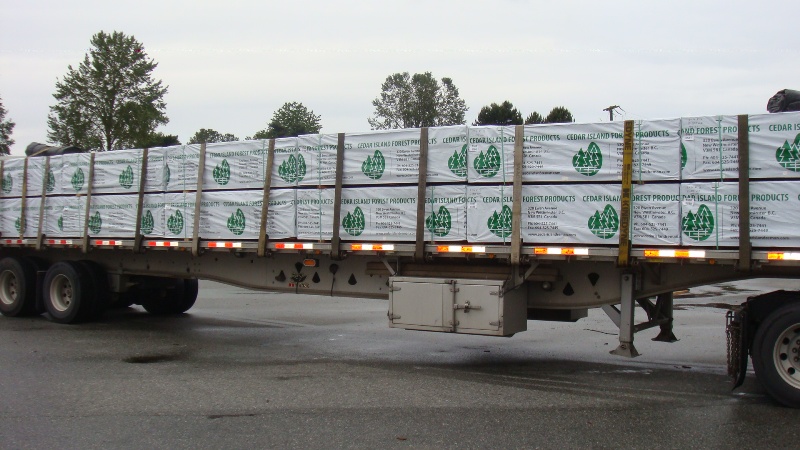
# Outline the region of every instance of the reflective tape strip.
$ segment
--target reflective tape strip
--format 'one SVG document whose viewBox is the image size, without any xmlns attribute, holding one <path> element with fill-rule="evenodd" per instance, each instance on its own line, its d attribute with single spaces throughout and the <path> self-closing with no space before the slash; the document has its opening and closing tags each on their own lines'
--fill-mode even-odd
<svg viewBox="0 0 800 450">
<path fill-rule="evenodd" d="M 95 243 L 96 246 L 116 246 L 121 245 L 124 243 L 122 241 L 112 240 L 96 240 Z"/>
<path fill-rule="evenodd" d="M 22 240 L 18 240 L 6 239 L 5 242 L 5 244 L 22 244 L 23 242 Z"/>
<path fill-rule="evenodd" d="M 394 244 L 351 244 L 351 251 L 394 251 Z"/>
<path fill-rule="evenodd" d="M 687 250 L 647 249 L 643 252 L 645 257 L 659 257 L 682 258 L 705 258 L 706 254 L 704 250 Z"/>
<path fill-rule="evenodd" d="M 179 246 L 179 242 L 175 241 L 148 241 L 145 246 L 156 247 L 177 247 Z"/>
<path fill-rule="evenodd" d="M 444 252 L 461 253 L 486 253 L 486 246 L 471 246 L 449 245 L 441 245 L 437 247 L 437 252 L 444 253 Z"/>
<path fill-rule="evenodd" d="M 570 255 L 589 256 L 589 248 L 571 248 L 549 247 L 542 248 L 537 246 L 534 250 L 534 255 Z"/>
<path fill-rule="evenodd" d="M 789 253 L 787 252 L 768 252 L 767 257 L 768 260 L 793 260 L 795 261 L 800 260 L 800 253 L 794 252 Z"/>
<path fill-rule="evenodd" d="M 313 243 L 276 243 L 275 245 L 276 249 L 313 249 L 314 247 Z"/>
<path fill-rule="evenodd" d="M 208 245 L 209 248 L 240 248 L 242 247 L 242 243 L 240 242 L 209 242 Z"/>
<path fill-rule="evenodd" d="M 72 245 L 74 241 L 70 240 L 59 240 L 51 239 L 46 242 L 50 245 Z"/>
</svg>

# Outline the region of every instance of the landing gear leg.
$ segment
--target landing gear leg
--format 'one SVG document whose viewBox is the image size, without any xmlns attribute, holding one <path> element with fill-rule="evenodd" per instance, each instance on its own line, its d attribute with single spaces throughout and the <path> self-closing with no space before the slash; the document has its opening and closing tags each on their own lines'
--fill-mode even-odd
<svg viewBox="0 0 800 450">
<path fill-rule="evenodd" d="M 655 310 L 659 313 L 657 318 L 662 319 L 666 319 L 665 322 L 660 325 L 660 332 L 652 341 L 670 342 L 670 343 L 678 341 L 673 332 L 673 292 L 670 292 L 659 295 L 657 298 Z"/>
<path fill-rule="evenodd" d="M 634 287 L 634 275 L 629 273 L 621 275 L 621 305 L 619 329 L 619 338 L 620 344 L 616 349 L 610 352 L 611 354 L 633 358 L 640 355 L 633 345 L 634 325 L 634 314 L 635 302 L 633 293 Z"/>
</svg>

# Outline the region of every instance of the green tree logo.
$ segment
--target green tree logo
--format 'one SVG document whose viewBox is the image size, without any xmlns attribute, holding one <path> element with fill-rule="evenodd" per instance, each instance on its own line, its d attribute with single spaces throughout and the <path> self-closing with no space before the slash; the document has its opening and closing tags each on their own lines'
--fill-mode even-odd
<svg viewBox="0 0 800 450">
<path fill-rule="evenodd" d="M 595 142 L 591 142 L 588 147 L 587 151 L 585 151 L 581 148 L 577 154 L 573 158 L 572 162 L 573 166 L 577 172 L 585 176 L 593 176 L 597 174 L 602 166 L 603 160 L 602 153 L 599 147 Z"/>
<path fill-rule="evenodd" d="M 466 177 L 467 173 L 467 151 L 468 145 L 464 144 L 460 152 L 455 150 L 453 154 L 448 160 L 448 166 L 452 173 L 459 177 Z"/>
<path fill-rule="evenodd" d="M 681 226 L 684 234 L 693 240 L 704 241 L 712 235 L 715 228 L 715 221 L 712 212 L 705 204 L 701 204 L 698 208 L 696 214 L 690 210 L 687 215 L 683 217 Z"/>
<path fill-rule="evenodd" d="M 227 159 L 223 159 L 223 161 L 214 168 L 213 173 L 213 177 L 215 181 L 218 184 L 222 186 L 227 185 L 230 179 L 230 167 Z"/>
<path fill-rule="evenodd" d="M 88 226 L 90 231 L 94 234 L 100 234 L 102 227 L 102 220 L 99 211 L 94 214 L 94 216 L 90 216 Z"/>
<path fill-rule="evenodd" d="M 482 150 L 473 163 L 474 169 L 482 176 L 486 178 L 494 177 L 499 171 L 501 167 L 501 156 L 495 145 L 490 145 L 485 154 Z"/>
<path fill-rule="evenodd" d="M 278 169 L 279 176 L 287 183 L 293 183 L 302 181 L 306 173 L 306 166 L 304 158 L 302 155 L 295 156 L 291 155 L 287 159 L 282 162 Z"/>
<path fill-rule="evenodd" d="M 76 192 L 82 189 L 85 179 L 84 173 L 81 168 L 77 168 L 73 175 L 71 179 L 71 183 Z"/>
<path fill-rule="evenodd" d="M 505 238 L 511 235 L 512 229 L 512 209 L 507 205 L 504 204 L 499 215 L 496 210 L 488 220 L 487 225 L 489 230 L 498 237 Z"/>
<path fill-rule="evenodd" d="M 356 207 L 352 214 L 348 212 L 342 221 L 342 225 L 346 232 L 352 236 L 357 236 L 361 235 L 365 228 L 365 218 L 363 212 L 360 207 Z"/>
<path fill-rule="evenodd" d="M 184 226 L 184 218 L 180 210 L 176 210 L 176 212 L 170 216 L 167 220 L 167 227 L 170 232 L 175 235 L 180 235 L 183 230 Z"/>
<path fill-rule="evenodd" d="M 162 175 L 164 186 L 168 185 L 170 181 L 171 177 L 171 173 L 170 168 L 167 164 L 165 164 Z"/>
<path fill-rule="evenodd" d="M 54 174 L 52 170 L 47 171 L 46 180 L 46 192 L 50 193 L 54 191 L 56 182 Z"/>
<path fill-rule="evenodd" d="M 63 216 L 59 216 L 58 221 L 57 219 L 57 224 L 59 231 L 63 232 L 64 231 Z"/>
<path fill-rule="evenodd" d="M 800 133 L 795 138 L 793 143 L 790 143 L 787 139 L 782 146 L 777 149 L 776 154 L 776 161 L 784 168 L 796 172 L 800 172 Z"/>
<path fill-rule="evenodd" d="M 2 188 L 3 192 L 7 194 L 11 193 L 13 186 L 13 177 L 10 175 L 3 177 L 2 182 Z"/>
<path fill-rule="evenodd" d="M 142 218 L 141 226 L 141 230 L 142 234 L 146 235 L 152 233 L 154 228 L 154 219 L 150 209 L 148 209 Z"/>
<path fill-rule="evenodd" d="M 227 221 L 227 228 L 235 235 L 240 235 L 244 233 L 246 223 L 245 216 L 241 209 L 237 208 L 236 212 L 229 217 Z"/>
<path fill-rule="evenodd" d="M 610 239 L 619 231 L 619 219 L 617 211 L 609 204 L 607 204 L 601 214 L 598 210 L 588 219 L 588 227 L 593 234 L 603 239 Z"/>
<path fill-rule="evenodd" d="M 362 164 L 361 171 L 368 177 L 375 180 L 380 179 L 385 169 L 385 159 L 380 150 L 376 150 L 372 156 L 368 156 L 366 160 Z"/>
<path fill-rule="evenodd" d="M 122 171 L 119 176 L 119 180 L 120 186 L 126 189 L 130 189 L 133 184 L 133 172 L 132 168 L 129 164 L 126 169 Z"/>
<path fill-rule="evenodd" d="M 452 224 L 452 220 L 450 212 L 445 206 L 440 206 L 438 213 L 433 210 L 431 215 L 427 217 L 425 223 L 428 230 L 436 236 L 441 237 L 448 235 L 451 229 Z"/>
<path fill-rule="evenodd" d="M 21 219 L 19 218 L 18 217 L 15 221 L 14 225 L 16 230 L 18 233 L 22 233 L 23 231 L 21 228 Z"/>
<path fill-rule="evenodd" d="M 680 155 L 681 169 L 683 170 L 685 167 L 688 159 L 686 147 L 684 146 L 683 142 L 681 142 L 680 147 Z"/>
</svg>

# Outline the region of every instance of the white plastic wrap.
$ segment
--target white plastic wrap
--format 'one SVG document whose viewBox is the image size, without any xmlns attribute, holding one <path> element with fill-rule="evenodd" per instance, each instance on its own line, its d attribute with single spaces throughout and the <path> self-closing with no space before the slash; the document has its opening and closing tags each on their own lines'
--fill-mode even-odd
<svg viewBox="0 0 800 450">
<path fill-rule="evenodd" d="M 342 240 L 373 241 L 416 241 L 416 214 L 417 186 L 405 186 L 400 187 L 348 188 L 342 190 L 340 236 Z"/>
</svg>

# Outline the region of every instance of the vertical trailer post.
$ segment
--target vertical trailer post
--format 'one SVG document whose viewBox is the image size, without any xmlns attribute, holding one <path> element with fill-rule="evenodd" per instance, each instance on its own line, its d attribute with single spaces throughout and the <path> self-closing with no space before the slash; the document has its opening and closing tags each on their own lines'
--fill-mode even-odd
<svg viewBox="0 0 800 450">
<path fill-rule="evenodd" d="M 141 227 L 145 189 L 147 170 L 147 163 L 149 151 L 149 148 L 143 148 L 142 161 L 140 169 L 139 189 L 138 194 L 135 228 L 134 241 L 134 252 L 139 253 L 141 252 L 141 245 L 143 236 L 141 234 Z"/>
<path fill-rule="evenodd" d="M 269 202 L 275 147 L 275 138 L 269 140 L 268 149 L 265 179 L 262 200 L 262 207 L 260 219 L 259 238 L 257 252 L 257 256 L 262 257 L 266 255 L 266 246 L 268 237 L 266 233 L 268 216 Z"/>
<path fill-rule="evenodd" d="M 206 143 L 202 142 L 200 150 L 197 182 L 193 226 L 192 249 L 192 255 L 195 257 L 199 256 L 200 252 L 199 228 L 201 207 L 202 191 L 205 167 L 206 155 Z"/>
<path fill-rule="evenodd" d="M 94 179 L 94 172 L 95 152 L 90 152 L 89 174 L 87 188 L 85 213 L 84 220 L 82 246 L 82 253 L 86 254 L 89 250 L 89 241 L 88 228 L 90 216 L 90 210 Z"/>
<path fill-rule="evenodd" d="M 345 137 L 345 133 L 339 133 L 337 141 L 337 153 L 336 170 L 335 191 L 333 219 L 333 226 L 331 242 L 331 258 L 335 260 L 340 260 L 340 241 L 339 226 L 341 218 L 341 208 L 343 173 L 343 168 Z"/>
<path fill-rule="evenodd" d="M 519 264 L 520 266 L 521 240 L 521 213 L 522 191 L 523 140 L 524 138 L 524 125 L 516 125 L 515 130 L 514 161 L 513 181 L 512 223 L 511 246 L 511 260 L 512 270 L 515 275 L 514 285 L 519 284 L 523 280 L 516 280 L 520 275 Z"/>
<path fill-rule="evenodd" d="M 26 226 L 26 206 L 27 186 L 28 162 L 29 160 L 27 156 L 24 161 L 23 170 L 22 190 L 21 194 L 22 196 L 21 201 L 20 218 L 19 239 L 23 239 L 24 235 L 24 231 Z"/>
<path fill-rule="evenodd" d="M 47 186 L 49 178 L 50 164 L 50 157 L 46 156 L 45 163 L 41 195 L 41 201 L 39 209 L 39 215 L 37 229 L 37 238 L 35 248 L 38 251 L 42 250 L 44 234 L 42 229 L 43 227 L 43 219 L 45 212 L 45 205 L 47 190 Z"/>
<path fill-rule="evenodd" d="M 748 115 L 738 115 L 738 146 L 739 150 L 738 161 L 739 183 L 739 258 L 737 270 L 742 271 L 750 271 L 751 261 L 750 218 L 749 219 L 750 201 L 749 178 L 749 120 Z"/>
<path fill-rule="evenodd" d="M 420 131 L 420 142 L 419 165 L 418 183 L 417 204 L 416 241 L 414 260 L 421 263 L 424 259 L 425 239 L 425 230 L 424 226 L 425 222 L 426 190 L 427 174 L 428 152 L 428 127 L 423 127 Z"/>
<path fill-rule="evenodd" d="M 629 259 L 631 243 L 630 238 L 631 204 L 633 160 L 634 128 L 634 122 L 627 119 L 624 123 L 623 162 L 622 175 L 621 198 L 621 209 L 619 217 L 619 236 L 618 267 L 628 267 L 630 263 Z"/>
<path fill-rule="evenodd" d="M 633 120 L 626 120 L 624 125 L 623 166 L 622 174 L 621 205 L 619 232 L 619 249 L 617 265 L 622 269 L 620 287 L 621 312 L 619 327 L 619 346 L 609 353 L 621 356 L 634 357 L 639 355 L 633 344 L 635 299 L 634 294 L 634 274 L 627 268 L 631 265 L 629 258 L 631 245 L 630 236 L 631 202 L 634 125 Z"/>
</svg>

